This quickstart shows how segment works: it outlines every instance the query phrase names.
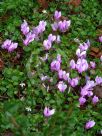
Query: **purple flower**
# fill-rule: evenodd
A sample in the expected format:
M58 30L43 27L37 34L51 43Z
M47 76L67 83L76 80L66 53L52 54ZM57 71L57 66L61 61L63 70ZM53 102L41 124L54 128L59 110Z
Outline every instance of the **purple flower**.
M3 50L4 49L8 49L10 46L12 41L8 39L7 40L6 39L2 45Z
M63 81L60 81L57 85L58 88L60 92L64 92L66 90L67 86Z
M28 34L29 32L29 28L28 24L24 19L24 21L21 25L21 30L24 35Z
M80 105L83 105L86 101L87 100L83 97L80 97L79 100Z
M91 61L90 63L90 67L93 69L95 69L96 65L95 62Z
M64 79L65 81L69 80L69 73L66 73L66 71L60 70L58 72L59 79Z
M92 92L89 91L92 90L95 85L95 82L93 81L89 81L91 80L87 81L86 85L82 88L81 89L81 94L82 96L86 96L86 95L90 97L90 94L92 96L93 95Z
M73 87L77 86L79 81L78 77L71 79L69 79L69 84Z
M52 60L51 66L51 70L54 71L59 71L60 69L60 62L56 60L54 60L53 62Z
M8 52L12 52L13 51L17 48L18 44L19 43L15 43L8 39L2 44L2 48L5 49L9 50L8 51Z
M76 54L78 58L86 58L86 51L82 51L79 49L77 49Z
M12 52L13 51L17 48L18 44L19 43L14 43L12 42L8 49L8 52Z
M100 42L102 42L102 36L100 36L99 39Z
M58 27L61 32L66 32L70 26L71 22L70 20L68 21L65 20L63 21L58 22Z
M70 62L70 67L71 69L75 69L75 67L76 65L74 60L72 59Z
M92 91L88 91L88 92L87 96L89 97L93 96L93 92Z
M53 31L57 31L58 29L58 23L57 22L53 22L55 23L51 25L53 30Z
M102 77L98 77L98 75L95 79L96 83L96 85L102 84Z
M61 64L62 61L61 56L59 53L57 56L57 62L58 60Z
M50 110L49 107L45 107L44 111L44 115L45 117L49 117L53 115L55 113L55 109Z
M49 50L52 46L51 41L47 40L44 40L43 45L45 49L45 50Z
M81 73L87 70L89 66L88 65L87 60L83 59L78 58L80 59L77 60L76 69L77 69L79 73Z
M45 21L40 21L38 26L39 30L39 34L40 34L45 31L45 26L46 28L47 22Z
M92 103L95 104L99 101L99 98L96 96L95 95L92 99Z
M87 51L87 50L90 46L90 41L88 40L86 44L85 42L82 44L80 44L79 49L82 51Z
M102 55L100 58L100 59L102 63Z
M52 42L51 43L55 41L56 40L56 36L51 34L49 34L48 39L48 41Z
M58 34L56 38L56 42L58 45L61 41L60 36Z
M35 37L35 34L32 34L30 31L26 36L26 38L23 42L25 46L26 46L33 41L34 41Z
M61 12L59 11L55 11L54 15L54 19L57 20L59 20L61 16Z
M88 129L92 128L95 124L94 120L90 121L88 121L85 126L86 129Z

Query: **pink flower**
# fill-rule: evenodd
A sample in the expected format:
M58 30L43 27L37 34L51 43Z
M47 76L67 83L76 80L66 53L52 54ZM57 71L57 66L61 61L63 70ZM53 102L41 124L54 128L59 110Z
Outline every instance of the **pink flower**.
M59 21L58 23L58 27L61 32L66 32L70 26L71 22L69 19L69 21L63 20L65 21Z
M98 75L95 79L96 83L96 85L102 84L102 77L98 77Z
M7 40L6 39L2 45L3 50L4 49L8 49L10 46L12 41L8 39Z
M99 98L96 96L95 95L92 99L92 103L95 104L99 101Z
M12 52L13 51L18 47L18 43L15 43L8 39L2 44L2 48L5 49L9 50L8 51L8 52Z
M56 42L58 45L61 41L60 36L58 34L56 38Z
M96 65L95 62L91 61L90 63L90 67L93 69L95 69Z
M42 20L43 21L40 21L38 26L39 30L39 34L40 34L45 31L45 28L47 24L47 22Z
M88 121L85 126L86 129L88 129L92 128L95 124L94 120L90 121Z
M79 81L78 77L71 79L69 79L69 84L73 87L77 86Z
M79 49L77 49L76 54L78 58L86 58L86 51L82 51Z
M14 43L12 42L8 49L8 52L12 52L13 51L17 48L18 44L19 43Z
M57 56L57 62L58 60L61 64L62 61L61 56L59 53Z
M49 34L48 39L48 41L52 42L51 43L55 41L56 40L56 36L51 34Z
M102 42L102 36L100 36L99 39L100 42Z
M70 62L70 67L71 69L75 69L75 67L76 65L74 60L72 59Z
M28 34L29 32L29 27L27 22L26 21L25 19L24 21L21 25L21 30L24 35Z
M83 105L86 101L87 100L83 97L80 97L79 100L80 105Z
M35 34L32 34L30 31L26 36L26 38L23 42L25 46L26 46L33 41L34 41L35 37Z
M61 16L61 12L59 11L55 11L54 15L54 19L57 20L59 20Z
M51 41L47 40L44 40L43 45L45 49L45 50L49 50L52 46Z
M57 85L58 88L60 92L64 92L66 90L67 86L63 81L60 81Z
M80 59L80 57L77 61L76 65L76 69L77 69L79 73L81 73L87 70L89 66L88 65L87 60L83 59Z
M59 79L64 79L65 81L69 80L69 73L66 73L66 71L60 70L58 72Z
M102 55L100 58L100 59L102 63Z
M55 109L50 110L49 107L45 107L44 111L44 115L45 117L49 117L53 115L55 113Z
M88 39L87 43L80 44L79 48L80 48L81 51L87 51L90 46L90 43Z
M54 60L53 62L52 60L51 66L51 70L54 71L59 71L60 69L60 62L56 60Z
M87 96L89 97L93 96L93 92L92 91L88 91L88 92Z
M57 31L58 29L58 23L57 22L53 22L55 23L51 25L53 30L53 31Z

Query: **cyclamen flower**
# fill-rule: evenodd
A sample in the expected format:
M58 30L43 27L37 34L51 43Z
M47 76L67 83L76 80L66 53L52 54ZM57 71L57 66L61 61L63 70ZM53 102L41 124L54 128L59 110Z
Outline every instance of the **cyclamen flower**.
M6 39L2 45L3 50L4 49L8 49L10 46L12 41L8 39L7 40Z
M21 25L21 30L24 35L28 34L30 29L29 28L28 24L25 19L24 21Z
M86 58L86 51L82 51L79 49L77 49L76 54L78 58Z
M79 73L81 73L87 70L89 66L88 65L87 60L83 59L78 59L76 65L76 69L77 69Z
M102 63L102 55L100 58L100 59Z
M34 41L35 37L35 34L34 34L30 32L26 35L26 38L23 42L25 46L26 46L33 41Z
M48 39L48 41L52 42L51 43L55 41L56 40L56 36L51 34L49 34Z
M54 15L54 19L56 20L60 20L59 19L61 16L61 11L55 11Z
M45 26L46 28L47 22L45 21L40 21L38 26L39 30L39 33L41 33L45 31Z
M90 41L88 40L85 44L85 42L82 44L80 44L79 49L82 51L87 51L87 50L90 46Z
M100 42L102 42L102 36L100 36L99 39Z
M56 42L58 45L61 41L60 36L58 34L56 38Z
M88 121L85 126L86 129L90 129L91 128L95 125L95 121L93 119L92 121Z
M58 23L57 22L53 22L55 23L51 25L53 30L53 31L57 31L58 29Z
M76 77L77 78L69 79L69 84L73 87L74 87L78 85L79 79Z
M47 40L44 40L43 45L45 49L45 50L49 50L52 46L51 41Z
M61 32L66 32L70 26L71 22L70 20L68 21L65 20L63 21L58 22L58 27Z
M57 56L57 62L58 60L61 64L62 61L61 56L59 53Z
M98 77L98 75L95 79L96 83L96 85L102 84L102 77Z
M85 104L86 100L84 97L80 97L79 100L80 105L81 105Z
M1 47L4 49L7 49L9 51L7 52L12 52L13 51L17 48L18 44L19 43L15 43L8 39L5 41L4 42Z
M93 92L92 91L88 91L88 92L87 96L89 97L93 96Z
M55 109L50 110L49 107L45 107L44 111L44 115L45 117L49 117L53 115L55 113Z
M69 73L66 73L66 71L60 70L58 72L59 79L65 79L63 80L68 81L69 79Z
M67 86L63 81L60 81L57 85L58 88L60 92L64 92L66 90Z
M75 67L76 65L74 60L72 59L70 62L70 67L71 69L75 69Z
M99 101L99 98L96 96L95 95L92 99L92 103L95 104Z
M53 62L52 60L51 66L51 70L54 71L59 71L60 69L60 62L56 60L54 60Z
M90 63L90 67L93 69L95 69L96 65L95 62L91 61Z

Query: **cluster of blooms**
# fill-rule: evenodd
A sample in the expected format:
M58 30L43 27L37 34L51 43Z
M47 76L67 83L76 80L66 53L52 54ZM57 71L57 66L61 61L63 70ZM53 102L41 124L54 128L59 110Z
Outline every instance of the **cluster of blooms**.
M60 80L58 84L57 85L57 86L60 92L64 92L66 90L67 86L64 82L65 81L67 81L68 84L69 82L70 86L74 87L78 85L79 79L78 77L70 79L72 78L69 77L69 73L68 73L65 71L61 69L61 61L62 63L61 56L59 55L57 55L57 59L52 61L51 64L51 71L57 71L58 72L58 76L61 81Z
M22 32L25 36L26 37L24 41L23 42L25 46L26 44L26 46L30 43L35 40L38 40L40 35L45 31L45 28L47 24L45 21L40 21L38 26L33 28L30 32L30 29L27 22L24 20L23 24L21 24L21 30Z
M2 45L2 48L5 49L9 50L8 51L8 52L12 52L13 51L17 48L18 44L19 43L15 43L8 39L7 40L6 39Z
M60 43L61 42L60 37L59 35L55 36L56 35L49 34L48 39L44 40L43 45L45 49L46 50L47 50L51 49L52 45L53 42Z
M52 26L53 31L55 31L59 30L61 32L66 32L69 28L71 23L70 19L69 21L64 20L62 21L60 20L61 16L61 12L55 11L54 17L55 21L51 26Z

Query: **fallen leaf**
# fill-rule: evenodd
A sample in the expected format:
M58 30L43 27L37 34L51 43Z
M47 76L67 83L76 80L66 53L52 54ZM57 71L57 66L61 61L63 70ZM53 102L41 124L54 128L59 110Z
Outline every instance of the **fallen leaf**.
M0 57L0 69L1 71L4 67L4 63L2 59Z
M37 0L40 6L44 9L48 8L48 2L45 0Z

